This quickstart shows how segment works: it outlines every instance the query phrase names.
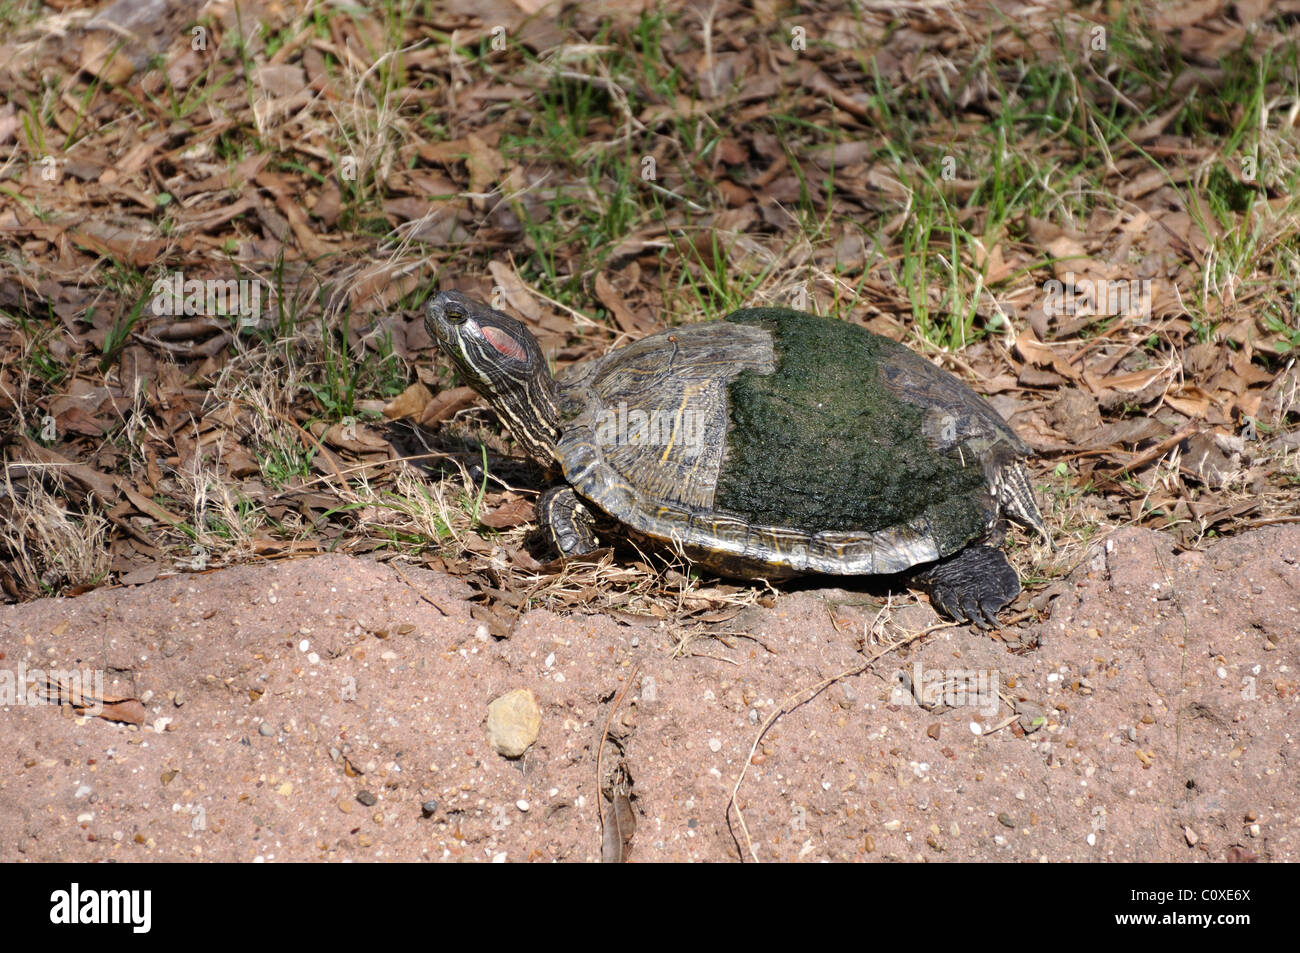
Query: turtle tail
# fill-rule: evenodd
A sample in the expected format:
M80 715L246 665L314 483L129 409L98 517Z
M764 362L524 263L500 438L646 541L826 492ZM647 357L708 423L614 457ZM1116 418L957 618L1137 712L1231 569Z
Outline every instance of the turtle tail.
M1043 521L1026 469L1020 460L1015 460L997 469L993 481L995 494L1003 512L1016 522L1040 535L1053 551L1056 547Z

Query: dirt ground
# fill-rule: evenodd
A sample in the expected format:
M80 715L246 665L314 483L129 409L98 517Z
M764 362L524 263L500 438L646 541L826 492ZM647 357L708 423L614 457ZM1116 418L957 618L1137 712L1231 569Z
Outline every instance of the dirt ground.
M727 624L728 635L694 640L675 656L679 633L605 618L528 611L505 640L494 640L470 615L467 586L452 577L338 555L174 576L145 585L0 608L0 646L9 687L35 670L101 669L119 721L77 714L70 705L5 704L0 761L0 860L597 860L602 855L595 758L606 725L621 746L636 827L626 854L630 861L737 860L1300 861L1300 799L1294 782L1300 578L1300 526L1278 524L1177 555L1165 535L1124 528L1099 541L1065 584L1037 595L1045 619L992 635L950 626L912 637L937 621L929 607L905 597L885 613L865 593L807 587L783 592L771 609L752 607ZM541 710L540 735L519 760L497 754L484 733L489 702L514 689L531 690ZM862 667L874 655L875 664L812 695L817 684ZM606 742L604 773L619 750Z

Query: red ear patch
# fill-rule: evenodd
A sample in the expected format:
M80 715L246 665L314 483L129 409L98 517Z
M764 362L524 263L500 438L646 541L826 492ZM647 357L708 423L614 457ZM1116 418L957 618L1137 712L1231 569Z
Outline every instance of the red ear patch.
M528 358L526 351L516 340L505 331L490 325L483 325L481 330L486 340L502 355L525 363Z

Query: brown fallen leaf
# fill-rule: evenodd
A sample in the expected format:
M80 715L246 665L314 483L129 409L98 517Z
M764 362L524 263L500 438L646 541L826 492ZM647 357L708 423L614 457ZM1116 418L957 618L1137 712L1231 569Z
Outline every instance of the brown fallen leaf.
M621 863L626 862L628 850L635 832L636 820L630 797L623 789L617 789L611 798L607 794L606 801L609 807L602 836L602 863Z
M606 277L603 272L597 274L595 281L595 289L597 297L604 306L609 309L620 330L637 337L644 336L649 330L642 327L635 314L628 308L622 295Z
M91 33L83 40L79 68L112 85L121 85L136 72L130 57L122 48L122 41L116 36L99 33Z
M1067 361L1057 356L1053 349L1039 341L1032 327L1026 327L1017 338L1015 348L1021 358L1038 366L1050 368L1063 377L1076 380L1081 376Z
M328 428L321 437L324 442L337 448L357 453L387 452L390 446L387 440L371 429L356 423L335 423Z
M535 517L534 505L527 500L521 498L508 501L488 512L480 515L479 522L486 526L496 529L506 529L532 522Z
M159 563L155 562L138 567L121 575L118 580L121 585L127 586L142 585L153 581L157 578L162 567Z
M690 621L712 624L728 621L738 616L742 612L742 607L738 606L733 606L721 610L706 612L700 614L692 617Z
M144 724L147 714L143 704L137 699L132 698L119 701L103 703L102 707L96 706L91 706L84 709L78 709L78 713L94 714L101 719L129 724L140 725Z
M505 298L505 302L518 316L528 322L536 322L541 316L541 309L527 285L512 266L496 261L491 261L488 265L489 270Z
M1164 402L1186 416L1193 419L1204 419L1208 417L1211 405L1217 402L1200 388L1193 385L1186 385L1177 393L1168 393L1164 395Z
M486 626L491 636L498 639L506 639L510 637L513 620L504 613L495 611L487 606L475 605L471 607L470 614L472 618Z
M519 568L529 572L539 572L542 568L542 564L524 549L520 548L512 548L507 550L507 554L512 564Z
M155 231L151 224L140 222L137 228L130 228L105 222L88 221L70 230L69 234L76 243L97 252L118 259L125 260L138 267L145 267L155 263L167 245L167 241L154 237Z
M431 391L421 383L417 383L410 386L385 406L382 411L383 415L389 420L397 420L422 414L427 406L434 399Z
M478 196L472 200L477 207L486 206L486 194L491 192L502 172L506 169L508 164L498 151L490 146L478 135L471 133L465 139L464 144L467 151L466 166L469 173L469 192L474 193Z
M1191 436L1183 446L1179 464L1179 470L1211 488L1221 488L1242 472L1242 454L1239 448L1240 439L1228 434L1206 431Z
M78 683L64 684L47 678L38 687L43 698L50 704L69 704L78 715L90 715L106 720L138 725L145 723L147 712L142 702L135 697L115 698L103 698L84 692Z
M471 387L459 387L441 391L428 402L418 419L420 426L428 427L447 419L475 402L479 395Z
M264 170L255 177L254 181L271 195L279 211L288 221L301 250L310 258L322 258L334 252L337 247L316 234L311 226L306 213L302 208L289 179L275 172Z

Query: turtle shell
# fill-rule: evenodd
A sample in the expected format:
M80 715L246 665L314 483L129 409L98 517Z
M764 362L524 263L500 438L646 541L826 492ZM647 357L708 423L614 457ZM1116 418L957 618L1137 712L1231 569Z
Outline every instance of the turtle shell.
M951 554L986 534L999 515L994 489L999 471L1030 452L992 407L962 382L898 343L850 323L779 308L740 310L717 322L686 326L653 335L573 369L559 381L560 437L557 456L568 484L599 510L645 537L675 545L703 565L732 576L781 576L805 572L848 574L895 573Z

